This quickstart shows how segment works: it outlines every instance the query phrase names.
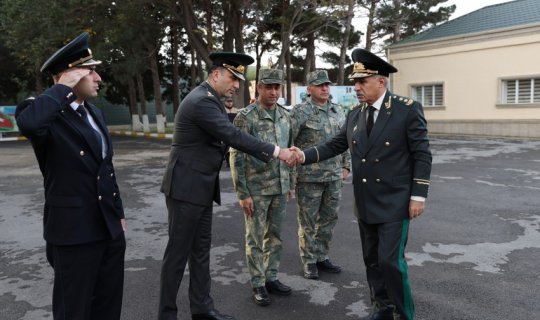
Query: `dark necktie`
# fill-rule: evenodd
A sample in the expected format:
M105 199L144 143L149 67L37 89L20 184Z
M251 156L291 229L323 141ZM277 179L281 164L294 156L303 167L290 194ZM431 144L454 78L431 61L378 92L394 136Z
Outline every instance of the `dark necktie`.
M369 137L370 134L374 124L374 113L375 109L373 106L369 106L368 109L368 116L367 120L366 129L368 137Z
M89 126L95 137L96 141L93 142L97 143L98 149L101 156L102 148L102 141L101 134L96 130L94 128L91 124L88 119L88 114L86 110L83 105L79 105L76 110L82 118L85 123Z

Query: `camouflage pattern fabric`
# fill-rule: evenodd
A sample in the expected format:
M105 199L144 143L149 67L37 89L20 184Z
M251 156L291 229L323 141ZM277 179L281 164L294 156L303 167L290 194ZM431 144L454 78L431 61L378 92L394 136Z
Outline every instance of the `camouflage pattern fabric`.
M287 200L285 195L264 196L254 195L252 198L254 205L254 209L253 216L249 217L245 214L245 244L247 264L251 277L251 286L254 288L264 286L265 282L277 280L277 274L279 270L282 248L281 230L282 222L285 216Z
M297 216L299 225L298 235L300 256L303 264L313 263L327 259L334 227L337 222L342 184L342 168L350 168L350 152L347 151L341 155L313 164L297 167L294 173L294 177L296 181L296 194L298 202ZM328 102L323 106L318 106L308 97L305 103L301 103L295 106L291 113L294 141L295 145L301 149L305 149L325 142L333 138L340 130L345 121L346 117L339 105Z
M333 236L333 231L338 219L339 204L341 199L342 180L337 180L329 182L321 183L302 182L297 184L296 189L296 194L298 205L298 215L297 215L299 227L298 231L300 256L303 264L312 263L329 259L328 254Z
M340 130L345 121L346 116L339 105L329 102L324 106L318 106L308 97L305 103L296 104L290 113L292 124L292 128L294 140L294 145L303 150L325 142L332 139ZM347 151L341 155L320 162L296 167L296 177L298 182L326 182L342 179L342 167L350 168L350 152Z
M266 163L235 149L231 149L230 161L231 165L231 173L238 198L242 200L251 197L254 204L254 212L252 217L245 216L246 259L251 278L251 286L256 287L264 286L265 281L276 280L279 267L282 248L281 241L281 226L286 207L286 195L291 185L291 180L290 170L283 161L275 159ZM242 130L264 141L286 148L292 145L292 138L290 126L290 118L287 110L277 105L275 111L275 122L272 116L257 102L241 110L235 119L234 124Z

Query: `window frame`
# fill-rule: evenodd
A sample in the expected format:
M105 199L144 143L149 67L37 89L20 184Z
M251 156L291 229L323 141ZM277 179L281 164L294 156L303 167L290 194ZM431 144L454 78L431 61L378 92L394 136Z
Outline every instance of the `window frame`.
M414 83L409 85L410 92L410 96L415 100L421 103L424 108L434 109L438 109L445 108L445 81L432 81L434 82ZM428 104L424 102L425 96L425 87L432 87L432 103L436 103L436 91L434 88L437 86L441 86L441 105L432 104ZM416 94L416 90L418 87L422 87L422 95L421 100Z
M540 74L533 74L535 75L514 76L502 77L498 79L498 88L497 107L508 107L512 108L527 107L540 107ZM520 102L519 92L520 92L521 81L529 81L529 100L526 102ZM508 101L508 83L514 81L514 86L513 101ZM537 92L534 91L536 86ZM537 101L534 101L536 97Z

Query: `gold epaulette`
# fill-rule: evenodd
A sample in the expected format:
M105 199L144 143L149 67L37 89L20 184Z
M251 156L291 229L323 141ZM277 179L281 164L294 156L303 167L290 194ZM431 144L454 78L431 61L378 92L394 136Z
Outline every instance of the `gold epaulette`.
M411 106L414 102L414 100L406 97L396 96L398 95L393 95L392 97L393 99L401 102L407 106Z

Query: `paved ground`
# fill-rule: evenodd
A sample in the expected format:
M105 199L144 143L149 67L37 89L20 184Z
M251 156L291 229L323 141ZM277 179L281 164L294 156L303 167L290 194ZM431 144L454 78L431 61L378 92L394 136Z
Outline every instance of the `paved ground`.
M418 319L540 319L540 275L538 263L540 259L540 141L526 141L436 138L431 141L435 157L427 213L412 223L407 254ZM273 297L272 305L263 309L252 303L245 264L243 241L243 219L237 205L228 169L221 172L223 206L215 207L212 257L213 295L217 308L244 320L259 319L358 319L368 313L369 298L362 264L357 223L352 213L352 187L349 181L344 188L344 197L331 255L334 261L343 266L344 272L339 275L322 275L320 282L303 279L297 249L295 202L290 203L284 227L284 250L280 279L293 287L294 293L289 297ZM51 319L52 272L45 260L41 213L43 200L42 180L28 141L0 142L0 319ZM155 319L160 266L166 239L166 212L159 186L167 157L169 141L116 137L114 142L116 151L115 164L128 219L125 292L123 320ZM183 282L179 297L181 319L188 319L187 283Z

